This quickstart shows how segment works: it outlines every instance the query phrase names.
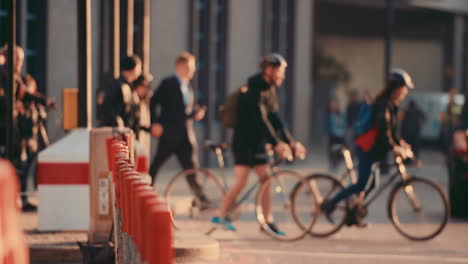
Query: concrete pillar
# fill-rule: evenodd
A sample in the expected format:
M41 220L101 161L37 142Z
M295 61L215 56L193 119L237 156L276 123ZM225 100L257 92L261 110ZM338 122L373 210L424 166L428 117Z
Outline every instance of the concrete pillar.
M67 1L55 0L48 0L47 29L47 57L46 61L47 73L47 96L55 98L57 101L58 111L49 113L48 123L47 127L51 141L63 135L61 115L62 103L62 88L78 88L78 50L77 17L76 6Z
M295 137L308 146L309 141L311 116L310 107L312 91L312 50L314 26L314 1L304 0L296 1L297 7L296 6L295 37L295 56L294 63L295 70L293 74L295 89L293 94L294 98L293 101L295 102L293 112Z
M454 75L453 86L457 91L461 91L463 87L463 64L464 44L463 46L464 40L464 36L465 28L464 17L461 15L456 15L454 18L454 29L453 52L453 63Z
M229 2L229 10L230 14L228 24L228 62L228 78L227 82L228 88L228 94L238 88L243 84L246 84L247 78L254 73L259 71L259 66L261 54L260 55L261 33L261 0L233 0Z
M183 0L174 0L170 1L151 1L151 14L150 23L151 33L150 44L151 42L150 51L151 56L150 61L150 72L152 72L155 78L153 84L157 85L162 78L173 73L174 71L174 64L176 55L181 51L188 50L189 10L188 11L189 1Z

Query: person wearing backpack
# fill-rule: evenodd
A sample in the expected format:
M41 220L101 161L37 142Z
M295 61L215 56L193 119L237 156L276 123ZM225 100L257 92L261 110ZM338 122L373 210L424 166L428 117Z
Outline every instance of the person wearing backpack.
M372 164L383 159L388 152L392 151L397 155L405 157L412 155L411 148L408 144L397 135L397 128L399 119L398 112L398 106L404 99L408 93L408 89L413 89L414 85L409 74L401 69L395 69L390 72L388 80L385 87L375 99L372 105L365 104L361 108L356 121L355 129L357 136L355 140L358 162L358 180L356 184L351 184L340 191L332 198L322 203L321 209L332 223L331 215L335 208L337 203L353 194L361 192L365 188L371 173ZM363 227L367 225L360 216L356 216L355 223L358 227Z
M268 175L266 147L271 144L281 158L285 159L291 157L293 152L300 157L306 154L306 149L301 143L295 140L284 126L279 116L279 108L277 90L284 80L287 62L281 55L274 53L262 58L261 67L262 72L249 77L246 87L242 88L236 95L235 116L233 124L234 130L232 148L235 164L234 169L236 177L236 181L232 188L226 194L217 216L212 218L212 223L233 231L237 230L225 216L231 205L247 183L249 173L253 169L260 179ZM279 234L285 234L275 226L274 219L270 216L268 220L271 229Z

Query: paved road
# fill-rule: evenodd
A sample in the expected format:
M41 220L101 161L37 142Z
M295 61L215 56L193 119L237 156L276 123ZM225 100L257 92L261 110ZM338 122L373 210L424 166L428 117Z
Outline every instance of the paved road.
M459 219L452 219L442 234L433 240L426 242L415 242L407 240L396 231L387 218L386 210L387 194L383 193L370 208L370 212L367 218L369 225L366 229L344 228L337 234L331 237L323 239L307 237L300 241L290 243L274 241L260 232L253 213L252 206L244 206L240 221L235 223L238 229L236 233L222 230L216 231L212 236L220 241L221 247L221 258L216 263L314 263L468 263L468 221ZM412 169L412 173L434 180L446 188L447 184L447 174L443 165L443 159L439 154L432 152L425 152L422 158L424 165L419 169ZM325 157L317 155L311 159L294 166L293 168L304 173L309 173L314 170L324 171L326 163ZM158 190L163 190L165 182L175 170L166 170L158 180ZM200 260L196 260L189 263L214 263ZM228 180L232 182L232 173L227 173ZM386 180L384 175L381 180Z

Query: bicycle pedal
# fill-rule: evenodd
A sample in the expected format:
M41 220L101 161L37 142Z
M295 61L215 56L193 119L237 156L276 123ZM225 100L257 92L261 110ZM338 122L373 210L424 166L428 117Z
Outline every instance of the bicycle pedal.
M211 229L206 232L205 231L205 235L209 236L210 235L219 228L215 226L214 225Z

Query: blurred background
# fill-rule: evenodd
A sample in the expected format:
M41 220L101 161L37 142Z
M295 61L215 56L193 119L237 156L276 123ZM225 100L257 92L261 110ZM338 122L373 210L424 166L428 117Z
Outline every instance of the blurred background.
M325 109L330 98L337 98L340 109L346 110L351 92L361 97L374 95L383 85L387 68L391 66L405 69L413 76L416 90L412 97L427 114L422 136L424 140L438 140L440 128L440 115L446 108L450 98L446 92L453 88L458 94L456 99L461 105L468 87L468 3L463 0L285 0L128 0L114 1L95 0L90 2L91 36L92 123L99 126L99 105L102 99L100 92L105 90L116 71L115 61L118 56L137 54L143 58L144 71L154 74L153 88L165 76L173 72L173 59L184 49L197 55L199 69L194 85L203 104L208 105L208 117L197 125L199 139L230 139L217 120L217 110L229 92L244 84L247 77L258 70L260 57L270 52L280 52L288 61L287 79L281 90L281 113L293 133L307 145L320 145L323 139ZM39 92L56 99L58 109L62 109L62 89L78 87L79 48L79 1L45 0L17 0L17 14L16 43L25 49L24 72L36 78ZM50 112L46 126L50 139L53 143L64 134L61 111ZM0 46L7 42L8 17L7 1L0 1ZM120 8L114 9L114 3L119 3Z

